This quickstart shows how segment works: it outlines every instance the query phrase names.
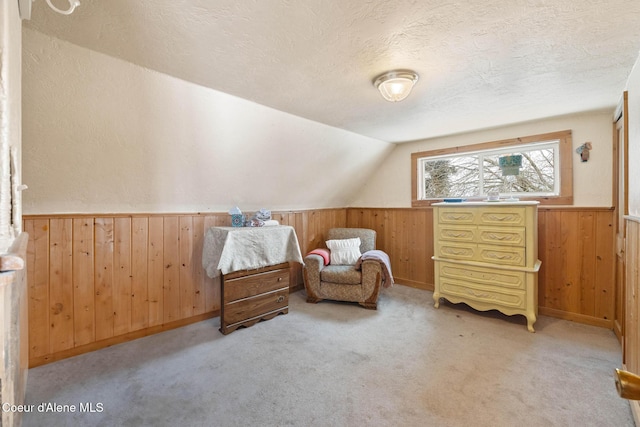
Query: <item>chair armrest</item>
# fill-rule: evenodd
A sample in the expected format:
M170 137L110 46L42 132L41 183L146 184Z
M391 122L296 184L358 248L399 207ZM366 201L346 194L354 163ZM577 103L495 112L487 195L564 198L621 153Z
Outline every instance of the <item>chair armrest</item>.
M320 292L320 272L324 267L324 259L319 255L310 254L304 258L303 273L304 284L308 297L319 298Z
M382 280L382 267L379 261L372 260L366 260L361 263L362 278L362 282L363 294L366 298L379 290Z
M318 274L324 267L324 260L322 256L313 254L310 254L304 257L304 267Z

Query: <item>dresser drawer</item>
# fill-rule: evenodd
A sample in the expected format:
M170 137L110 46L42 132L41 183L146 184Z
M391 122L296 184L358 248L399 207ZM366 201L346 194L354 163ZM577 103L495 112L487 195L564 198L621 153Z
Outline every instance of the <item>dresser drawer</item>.
M525 225L526 217L525 208L511 207L505 208L486 208L482 210L478 216L478 224L483 225L493 225L504 226Z
M478 235L477 241L480 243L495 245L503 245L524 247L526 242L526 229L523 227L497 227L479 226L477 235Z
M473 301L490 306L498 306L507 307L513 309L524 309L526 305L525 291L509 290L498 289L467 282L463 282L452 279L445 278L441 278L440 290L443 296L453 299L459 298L462 301L469 302L473 305Z
M289 268L269 271L262 273L254 274L233 279L225 280L224 287L224 292L223 303L225 304L239 299L246 298L250 296L272 291L282 288L289 287Z
M515 266L524 267L526 262L525 255L525 247L519 247L497 246L483 245L478 245L478 255L476 259L478 261L496 264Z
M469 243L476 241L476 236L478 229L474 226L465 226L447 225L443 225L438 228L436 238L440 240Z
M474 260L477 256L478 248L476 244L468 244L448 242L438 242L436 249L436 256L447 259L466 260Z
M487 268L448 263L444 264L438 263L440 277L449 278L456 281L465 283L472 282L476 284L509 289L522 290L526 290L525 273L519 271L501 270L494 268Z
M239 300L225 305L224 320L226 324L231 324L247 320L252 318L261 316L272 311L280 309L288 306L288 298L289 290L286 288L273 291L263 294Z
M470 224L475 224L477 211L461 208L456 208L453 207L449 208L438 208L438 215L437 219L440 224L457 224L461 225Z

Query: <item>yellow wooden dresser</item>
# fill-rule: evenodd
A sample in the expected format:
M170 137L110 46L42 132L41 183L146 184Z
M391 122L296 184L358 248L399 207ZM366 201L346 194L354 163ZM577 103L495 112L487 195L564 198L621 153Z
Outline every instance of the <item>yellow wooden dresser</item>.
M435 308L439 307L440 297L455 303L465 303L475 309L483 311L495 309L507 315L521 314L526 317L528 330L533 332L538 310L538 273L541 263L538 259L537 210L538 202L471 202L434 204L434 245L435 283L434 294Z

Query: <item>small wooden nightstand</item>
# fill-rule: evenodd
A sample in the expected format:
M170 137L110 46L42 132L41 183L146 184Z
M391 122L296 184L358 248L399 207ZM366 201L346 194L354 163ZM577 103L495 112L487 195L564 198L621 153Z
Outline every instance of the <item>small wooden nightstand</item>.
M221 286L221 324L220 331L226 335L243 326L248 327L262 320L268 320L280 314L288 314L289 283L290 271L288 262L252 270L237 271L222 275Z

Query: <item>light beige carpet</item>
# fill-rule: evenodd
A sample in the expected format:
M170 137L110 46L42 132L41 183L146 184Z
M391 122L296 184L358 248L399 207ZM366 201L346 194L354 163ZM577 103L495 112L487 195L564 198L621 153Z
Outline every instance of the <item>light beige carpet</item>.
M524 316L507 317L495 312L480 313L463 306L445 303L438 309L433 308L432 293L397 285L382 292L377 311L366 310L357 305L326 302L306 304L304 291L290 295L290 313L225 336L218 332L218 318L29 370L27 400L29 404L52 403L67 405L102 407L102 412L33 413L24 415L24 426L473 426L634 426L629 404L616 394L613 372L621 363L621 349L612 331L541 316L534 334L527 332Z

